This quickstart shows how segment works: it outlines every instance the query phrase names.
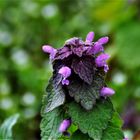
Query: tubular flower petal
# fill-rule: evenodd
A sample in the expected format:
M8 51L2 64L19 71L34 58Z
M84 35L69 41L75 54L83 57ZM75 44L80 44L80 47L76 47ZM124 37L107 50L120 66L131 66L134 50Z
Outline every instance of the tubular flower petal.
M97 42L101 44L105 44L108 43L109 39L109 37L104 37L100 38Z
M113 89L112 89L108 87L103 87L100 92L100 95L105 97L107 96L111 96L116 93L115 92Z
M60 68L59 72L57 73L59 73L65 78L69 77L71 74L71 69L69 67L65 66L61 68Z
M59 127L59 132L63 133L67 131L67 130L70 126L71 124L71 120L70 119L66 119L62 121Z
M100 52L104 51L104 49L102 45L103 44L101 44L97 42L95 42L93 47L86 52L91 55L94 54L94 55Z
M94 55L100 52L103 52L104 50L104 49L103 45L107 43L109 40L109 38L107 37L103 37L101 38L97 41L95 42L93 46L89 49L88 48L87 54L91 55L94 54ZM88 42L88 44L89 44L89 43Z
M93 41L94 37L94 32L89 32L86 37L86 41L87 43L91 43Z
M61 68L60 68L58 73L62 75L63 76L62 85L69 85L69 80L66 79L71 75L71 69L69 67L65 66Z
M52 47L48 45L44 45L42 48L43 51L50 54L50 59L53 59L55 57L57 50Z
M109 69L108 64L107 66L106 60L110 58L110 55L106 54L103 54L99 55L95 60L95 64L96 62L97 67L104 67L104 70L106 73Z

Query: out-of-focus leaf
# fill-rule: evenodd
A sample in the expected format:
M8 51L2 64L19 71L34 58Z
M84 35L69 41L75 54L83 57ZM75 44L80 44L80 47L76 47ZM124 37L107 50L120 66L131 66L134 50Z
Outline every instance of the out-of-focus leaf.
M121 11L123 4L124 6L124 2L120 0L114 1L110 0L106 1L103 0L100 2L99 3L100 6L96 7L96 10L92 9L96 12L95 13L94 15L96 19L100 21L111 20L115 17L117 16L118 12L120 12L120 9Z
M140 140L140 130L138 130L135 135L134 134L133 140Z
M121 27L116 34L116 37L115 44L118 50L117 56L119 61L123 66L124 64L124 67L128 69L132 69L136 68L140 66L139 55L140 57L140 38L139 40L140 34L140 23L138 22L132 22L134 23L129 23Z
M1 126L0 127L0 140L13 140L12 132L12 128L15 124L17 121L19 117L19 114L16 114L12 116L5 120Z

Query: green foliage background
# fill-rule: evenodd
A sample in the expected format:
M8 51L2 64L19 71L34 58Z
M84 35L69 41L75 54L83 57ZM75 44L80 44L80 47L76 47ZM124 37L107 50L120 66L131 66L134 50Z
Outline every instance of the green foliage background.
M108 85L114 88L116 92L116 95L112 97L115 106L117 110L123 116L128 113L131 118L131 114L136 114L132 116L135 121L130 122L126 127L129 131L129 135L139 129L140 115L140 46L140 4L139 0L0 0L0 113L0 125L4 119L15 113L20 113L20 118L17 124L14 128L14 137L18 140L40 140L40 133L39 124L41 119L40 114L42 96L45 92L45 88L52 72L47 55L42 52L41 47L44 44L49 44L57 48L61 47L66 39L76 36L84 38L89 31L94 31L96 34L95 40L99 37L106 35L110 36L110 41L105 50L112 56L109 62L110 70L107 77Z

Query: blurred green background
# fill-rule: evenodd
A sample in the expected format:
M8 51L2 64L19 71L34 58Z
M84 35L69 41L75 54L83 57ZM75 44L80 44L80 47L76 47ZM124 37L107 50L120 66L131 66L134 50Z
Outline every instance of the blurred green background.
M95 40L102 36L108 35L110 37L110 41L105 50L112 56L109 62L110 70L107 76L107 82L109 86L115 89L116 93L112 98L117 111L120 113L125 122L123 127L125 134L130 137L140 128L140 1L138 0L0 0L0 124L9 116L16 113L20 113L20 118L14 129L14 136L16 140L40 140L40 131L39 124L41 119L40 114L42 95L44 94L47 83L51 75L52 69L48 59L48 55L43 53L40 47L45 44L49 44L56 48L63 47L64 41L74 36L77 36L85 39L86 34L90 31L94 31L96 34Z

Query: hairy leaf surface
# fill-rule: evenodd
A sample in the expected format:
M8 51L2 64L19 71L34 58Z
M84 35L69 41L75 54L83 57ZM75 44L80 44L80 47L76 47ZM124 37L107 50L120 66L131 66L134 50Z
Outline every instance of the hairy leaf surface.
M61 83L60 83L62 78L61 75L58 74L56 75L50 80L49 84L46 89L47 94L46 95L45 97L44 95L44 100L45 110L43 111L48 112L63 104L65 100L65 95L63 90L62 87Z
M70 139L71 140L94 140L87 135L88 134L83 134L80 130L76 130L78 131L74 132Z
M122 140L124 138L123 133L121 129L122 125L122 121L117 113L115 112L113 115L112 119L109 121L108 126L104 131L103 133L102 140Z
M91 111L87 111L84 109L78 104L74 102L70 103L68 106L68 111L70 116L71 116L73 123L75 123L79 128L82 132L86 134L86 133L92 138L95 140L101 140L103 133L103 131L107 128L109 120L111 119L114 111L113 106L110 100L108 99L104 100L102 100L98 101Z
M79 103L80 102L83 107L87 110L91 110L92 109L94 104L95 104L97 99L99 99L100 95L99 96L100 92L100 89L105 85L104 80L104 75L98 72L96 72L93 78L92 84L90 85L81 80L80 79L77 75L77 78L75 75L71 81L70 85L67 86L69 93L70 96L73 97L74 97L75 101Z
M42 112L42 117L43 117L40 125L41 131L41 136L42 140L50 140L48 139L52 140L54 139L56 140L63 135L61 133L60 134L58 130L59 126L63 119L63 115L65 114L63 114L61 109L59 108L57 108L49 112L45 113Z
M79 77L87 83L90 84L92 83L94 74L95 72L95 68L94 59L90 57L88 57L84 58L83 59L81 58L77 59L79 58L73 60L72 65L72 67L75 73L79 75Z

